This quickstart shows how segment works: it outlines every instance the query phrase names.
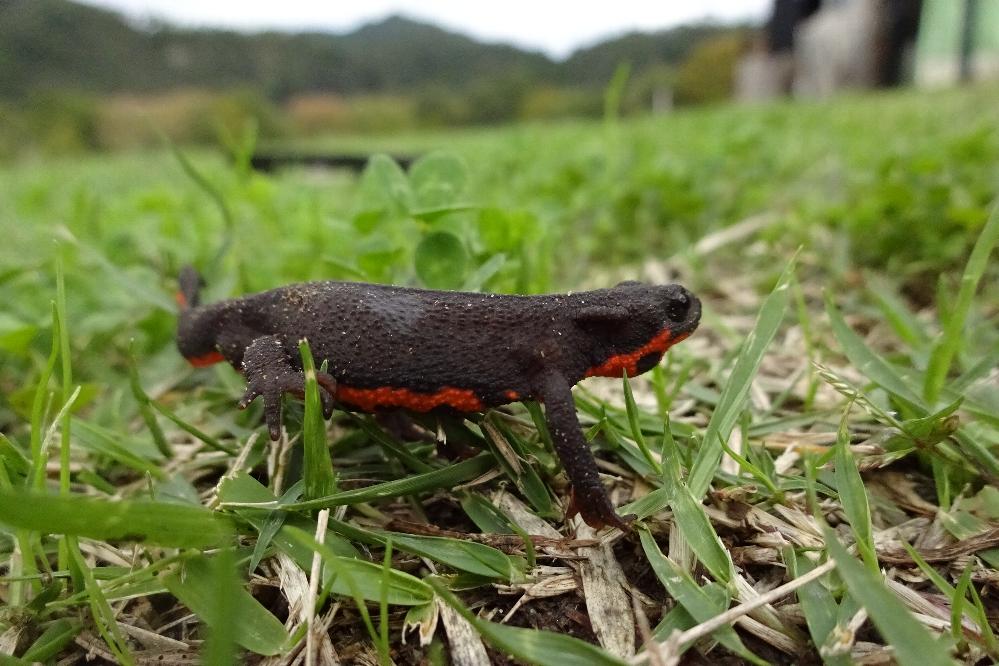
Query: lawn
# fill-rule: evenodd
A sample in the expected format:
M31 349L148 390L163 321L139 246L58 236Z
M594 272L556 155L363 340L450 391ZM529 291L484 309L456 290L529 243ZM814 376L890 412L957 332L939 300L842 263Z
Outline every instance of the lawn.
M89 653L119 663L291 663L304 654L351 663L580 663L697 663L696 652L729 663L986 663L999 659L999 371L999 213L998 89L972 89L847 97L824 103L712 108L656 117L513 127L385 138L333 137L308 149L422 154L407 174L386 156L373 157L363 175L289 168L270 177L249 171L250 134L228 154L180 147L157 152L28 161L0 168L0 616L0 652L23 664ZM204 273L208 302L301 280L336 279L509 293L538 293L606 287L625 279L684 283L705 303L700 329L652 372L630 379L588 379L574 389L578 414L618 509L640 516L632 532L595 531L565 515L566 483L546 434L543 406L522 403L445 426L430 418L400 424L341 411L323 423L316 394L286 402L284 437L270 443L259 404L237 411L244 381L230 368L191 369L174 348L176 275L186 263ZM445 457L436 444L442 436L472 448L468 457Z

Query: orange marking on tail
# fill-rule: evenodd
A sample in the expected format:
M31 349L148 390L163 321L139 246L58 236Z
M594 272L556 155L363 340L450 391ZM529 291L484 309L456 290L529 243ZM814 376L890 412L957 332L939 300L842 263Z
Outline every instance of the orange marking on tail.
M445 387L433 393L422 393L403 388L382 387L371 389L355 388L341 385L337 387L336 396L337 400L354 406L364 411L371 412L380 407L400 407L419 412L426 412L438 407L447 406L463 412L482 411L485 407L481 399L470 390L451 387Z
M213 351L201 356L193 357L188 357L187 359L190 364L195 367L206 367L225 360L223 355L217 351Z
M637 364L641 358L651 353L663 354L670 347L686 338L690 334L684 334L674 337L668 328L660 332L650 341L635 351L613 355L601 364L590 368L586 373L586 377L598 376L607 377L620 377L623 370L627 373L629 377L637 374Z

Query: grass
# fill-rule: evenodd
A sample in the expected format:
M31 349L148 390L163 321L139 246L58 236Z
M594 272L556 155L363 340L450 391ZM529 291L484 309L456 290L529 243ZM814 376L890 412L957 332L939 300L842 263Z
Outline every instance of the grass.
M982 112L999 101L992 89L847 97L831 103L712 109L663 117L397 137L380 149L430 152L406 174L387 158L374 158L362 177L292 170L264 177L213 154L179 151L20 164L1 170L0 335L0 651L20 664L88 653L122 663L198 657L211 664L251 653L287 664L303 653L376 663L490 659L497 663L670 663L690 650L760 663L893 658L903 664L998 660L999 500L998 279L999 132ZM286 438L269 443L257 404L242 413L233 407L245 388L232 369L190 370L173 349L175 276L186 262L204 270L209 300L306 279L359 279L440 287L529 292L604 286L626 278L682 281L705 301L702 327L653 373L633 380L588 380L575 389L579 416L621 510L641 517L633 534L597 534L563 516L565 487L537 405L519 405L459 423L417 420L423 439L402 441L371 418L338 412L324 424L315 383L285 408ZM437 437L473 452L461 461L437 453ZM369 150L372 141L332 138L327 148Z

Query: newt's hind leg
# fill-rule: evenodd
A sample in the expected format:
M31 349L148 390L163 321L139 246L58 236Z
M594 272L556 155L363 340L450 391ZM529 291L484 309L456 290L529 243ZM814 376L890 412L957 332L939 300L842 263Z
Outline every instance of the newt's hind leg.
M569 516L578 511L586 523L595 530L609 525L627 532L630 528L628 524L634 516L622 517L617 514L600 479L597 465L579 424L569 384L559 372L550 371L541 376L537 387L545 406L545 414L553 444L572 486Z
M238 406L243 410L258 396L263 396L265 419L271 439L275 440L279 438L282 419L282 397L284 393L291 393L299 397L304 396L305 375L292 361L281 338L276 335L258 337L245 349L243 356L243 371L247 381L247 389ZM317 380L322 390L320 394L325 418L329 418L332 414L336 383L335 379L325 372L317 371Z

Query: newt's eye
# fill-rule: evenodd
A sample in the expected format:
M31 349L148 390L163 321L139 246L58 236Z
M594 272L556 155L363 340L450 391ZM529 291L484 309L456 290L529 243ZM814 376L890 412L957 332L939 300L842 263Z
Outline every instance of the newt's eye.
M667 306L667 315L670 320L678 322L684 321L690 308L691 300L688 294L682 292L670 300Z

